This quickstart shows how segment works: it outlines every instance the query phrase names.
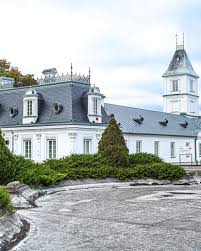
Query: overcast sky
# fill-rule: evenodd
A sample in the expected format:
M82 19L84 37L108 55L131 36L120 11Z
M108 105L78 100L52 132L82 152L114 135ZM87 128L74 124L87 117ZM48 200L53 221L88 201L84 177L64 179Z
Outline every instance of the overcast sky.
M18 66L23 73L31 73L36 76L41 76L42 69L56 67L59 73L70 71L70 63L73 63L74 71L87 74L89 65L92 71L92 82L99 86L103 94L107 97L106 102L158 110L162 110L162 100L161 96L163 91L161 77L168 65L175 50L175 33L185 32L185 47L196 72L201 76L201 0L88 0L0 0L0 22L1 26L0 57L8 59L14 66Z

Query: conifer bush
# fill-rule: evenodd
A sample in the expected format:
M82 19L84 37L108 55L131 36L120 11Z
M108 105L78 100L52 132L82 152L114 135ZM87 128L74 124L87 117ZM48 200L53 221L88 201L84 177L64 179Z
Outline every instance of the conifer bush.
M129 152L124 139L123 134L118 125L114 117L115 116L112 116L109 123L108 127L105 130L100 141L99 140L98 150L100 154L104 157L106 157L113 166L118 167L124 167L128 166L129 162Z
M153 154L147 153L137 153L135 154L130 154L129 157L129 165L131 166L135 166L139 164L157 163L162 163L163 161L157 156Z
M12 213L14 212L14 209L12 205L11 204L10 194L9 194L4 188L0 187L0 216L2 216L5 212Z
M13 179L14 179L16 171L15 168L14 161L14 157L13 155L5 144L4 138L3 137L0 130L0 184L2 185L6 184L12 180Z

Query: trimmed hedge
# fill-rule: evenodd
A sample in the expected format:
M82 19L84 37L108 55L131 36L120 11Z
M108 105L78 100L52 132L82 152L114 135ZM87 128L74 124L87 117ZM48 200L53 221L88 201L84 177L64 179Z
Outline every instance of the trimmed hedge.
M129 165L131 166L135 166L139 164L157 163L162 163L163 161L158 157L152 154L146 153L138 153L136 154L130 154L129 157Z
M182 167L165 163L160 159L154 155L141 153L143 154L134 154L130 155L130 161L129 166L125 167L124 166L120 167L112 166L110 161L99 154L91 155L73 155L60 159L52 159L40 164L26 159L21 156L14 156L14 168L16 175L9 181L18 180L34 187L47 186L55 184L64 180L71 180L91 178L96 179L115 178L121 180L131 180L135 178L142 178L165 179L173 180L182 178L186 173Z

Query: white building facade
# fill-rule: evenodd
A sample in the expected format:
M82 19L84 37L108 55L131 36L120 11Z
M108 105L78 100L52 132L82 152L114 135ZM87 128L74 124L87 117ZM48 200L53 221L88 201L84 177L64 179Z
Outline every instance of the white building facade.
M71 73L66 75L58 76L55 68L43 71L45 77L38 80L39 84L33 87L15 88L10 87L11 79L7 87L4 79L3 85L0 91L0 126L7 145L14 154L21 155L36 162L42 162L48 159L62 158L71 154L92 154L97 153L99 141L103 132L108 124L110 117L113 114L124 134L125 140L130 153L134 153L145 152L154 154L160 157L167 162L174 163L184 162L188 163L201 161L201 125L199 115L198 103L199 99L198 94L198 76L194 71L186 53L183 47L176 50L175 54L166 72L163 76L164 82L164 112L160 112L130 107L108 104L104 102L105 97L101 92L99 88L90 84L90 76L82 76Z

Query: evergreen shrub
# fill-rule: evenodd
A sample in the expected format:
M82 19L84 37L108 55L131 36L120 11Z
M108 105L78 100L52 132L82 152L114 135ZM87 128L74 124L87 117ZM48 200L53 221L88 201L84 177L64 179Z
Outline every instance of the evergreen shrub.
M98 148L98 152L104 157L106 157L113 166L118 167L124 167L128 166L129 162L129 152L124 139L123 134L118 125L114 117L111 117L109 124L103 133L102 136L101 140L99 142Z
M6 184L12 180L13 180L16 174L16 172L14 162L14 158L12 154L8 148L5 144L4 137L3 139L2 135L0 130L0 184L4 185L5 184Z
M14 210L11 204L10 194L4 189L5 188L0 187L0 216L4 214L5 212L12 213L14 212Z
M140 164L156 163L160 163L164 162L157 156L149 153L138 153L134 154L130 154L129 157L129 164L130 166L134 166Z

